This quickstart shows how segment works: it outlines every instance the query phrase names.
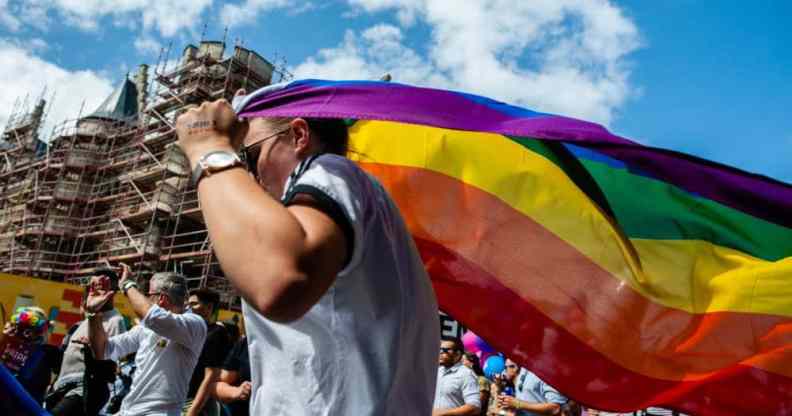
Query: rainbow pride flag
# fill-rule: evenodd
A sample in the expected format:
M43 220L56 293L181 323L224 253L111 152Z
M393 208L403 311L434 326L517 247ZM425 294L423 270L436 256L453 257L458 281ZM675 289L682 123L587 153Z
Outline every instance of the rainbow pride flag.
M234 102L242 117L273 116L352 118L350 157L385 186L399 206L413 234L431 276L442 309L458 319L497 348L569 396L590 407L628 412L655 404L696 415L792 415L792 185L677 152L644 146L614 135L598 124L523 109L475 95L382 82L302 80L269 87Z

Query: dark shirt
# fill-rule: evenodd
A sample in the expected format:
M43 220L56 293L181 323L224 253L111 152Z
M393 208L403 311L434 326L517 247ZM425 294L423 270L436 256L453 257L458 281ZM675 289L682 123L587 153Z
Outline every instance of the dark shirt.
M61 353L58 348L48 344L30 344L11 341L2 355L2 362L17 379L37 403L42 403L48 386L49 386L52 375L58 371L61 359Z
M246 381L251 381L250 366L247 339L243 336L235 345L226 358L223 368L225 370L239 373L236 385L239 385ZM238 401L227 404L232 416L249 416L249 400L244 401Z
M228 334L225 328L221 325L215 324L208 325L207 336L202 351L200 355L191 379L187 397L194 398L203 380L206 368L221 368L225 357L231 346Z

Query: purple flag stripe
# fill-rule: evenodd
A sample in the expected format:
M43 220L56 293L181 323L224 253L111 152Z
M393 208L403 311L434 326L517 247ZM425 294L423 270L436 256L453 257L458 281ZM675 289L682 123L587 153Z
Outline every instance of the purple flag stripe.
M752 215L792 229L792 186L760 175L751 174L734 168L676 152L644 146L613 134L598 124L560 116L538 115L531 117L518 117L501 110L502 104L485 98L474 100L463 94L449 91L407 86L403 84L311 81L307 82L295 82L287 86L253 98L238 114L242 117L285 117L292 116L381 120L427 125L444 128L495 133L513 136L562 141L595 149L666 182Z

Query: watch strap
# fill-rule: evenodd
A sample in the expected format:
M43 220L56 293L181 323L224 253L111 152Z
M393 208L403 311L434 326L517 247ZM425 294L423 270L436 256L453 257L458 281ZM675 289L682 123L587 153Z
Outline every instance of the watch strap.
M203 155L199 160L192 172L191 179L191 183L195 188L203 177L209 176L208 173L216 173L239 166L243 166L244 165L238 155L232 152L223 150L214 150L216 151L211 151ZM234 162L225 166L217 167L210 171L211 167L206 165L205 159L213 153L226 153L233 157Z
M125 282L124 283L121 288L122 292L126 295L127 292L131 287L138 288L138 284L135 281L129 280Z
M202 177L204 174L204 169L202 165L203 157L198 161L198 162L192 172L190 181L193 186L196 187L199 181Z

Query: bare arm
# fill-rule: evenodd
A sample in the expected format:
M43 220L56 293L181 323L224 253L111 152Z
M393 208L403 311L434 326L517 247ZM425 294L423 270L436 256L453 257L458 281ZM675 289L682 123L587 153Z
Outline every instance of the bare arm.
M245 400L249 398L251 388L250 383L246 381L239 386L235 386L239 378L239 373L235 371L221 370L218 380L210 385L210 392L213 397L225 403L229 403L240 400Z
M128 299L133 310L139 319L143 319L148 313L151 308L154 304L149 298L136 287L131 287L124 293ZM125 283L133 277L129 266L125 264L121 263L122 271L119 282L119 287L123 288Z
M292 321L302 316L325 292L342 268L346 253L345 237L339 226L323 212L305 205L294 205L287 208L264 192L244 171L237 169L207 178L200 183L199 192L203 212L215 251L228 277L246 300L267 318L282 322ZM267 253L251 257L250 253Z
M471 404L466 404L464 405L450 409L435 409L433 412L433 416L472 416L479 415L480 411L479 407L477 407Z
M88 314L90 314L88 328L88 338L92 349L97 360L102 360L104 359L108 337L102 323L101 308L111 299L114 292L109 289L109 278L96 276L91 279L89 286L89 293L86 300L85 309Z
M219 377L220 369L208 367L204 371L204 377L200 385L190 408L186 416L191 416L198 415L203 408L206 402L210 397L210 386Z
M143 319L148 313L150 309L154 304L150 301L148 297L142 293L139 289L133 287L127 290L126 295L133 310L138 317L138 318Z
M88 332L88 336L94 355L97 360L105 360L105 354L108 337L103 327L101 314L97 314L89 318Z
M267 194L243 168L225 170L201 180L198 189L202 210L215 251L226 275L249 304L269 319L281 322L288 322L300 318L323 295L343 266L346 258L346 238L340 228L329 216L307 204L300 204L287 208ZM236 151L230 137L237 117L226 101L222 100L211 103L205 103L199 108L189 110L176 121L179 144L194 168L201 156L213 150ZM196 125L212 125L210 129L196 129Z
M517 409L524 410L544 415L555 415L560 414L561 406L555 403L533 403L516 400L518 403L516 407Z
M561 408L560 404L553 403L538 403L519 400L511 396L506 396L502 395L498 397L499 404L504 407L520 410L524 410L543 415L559 415Z

